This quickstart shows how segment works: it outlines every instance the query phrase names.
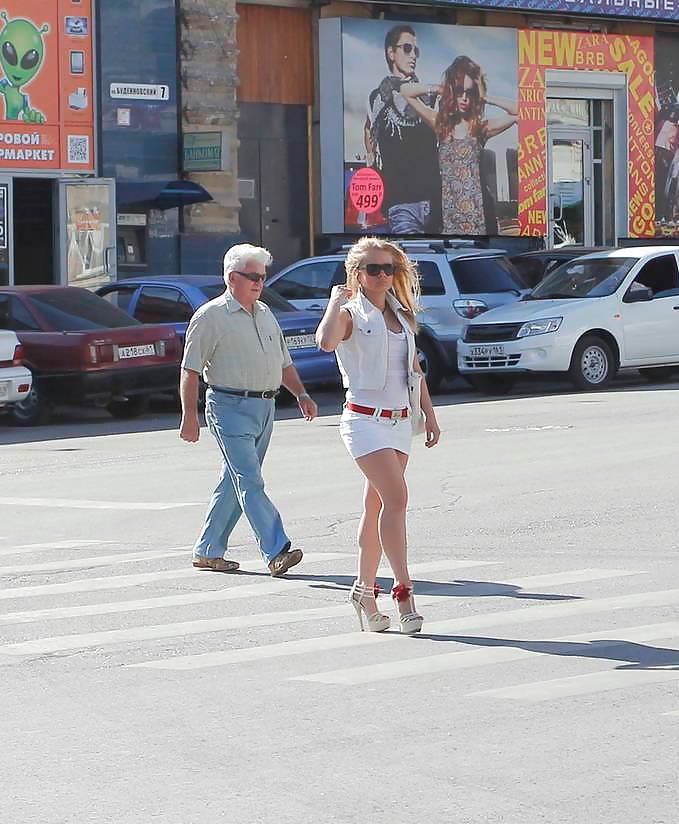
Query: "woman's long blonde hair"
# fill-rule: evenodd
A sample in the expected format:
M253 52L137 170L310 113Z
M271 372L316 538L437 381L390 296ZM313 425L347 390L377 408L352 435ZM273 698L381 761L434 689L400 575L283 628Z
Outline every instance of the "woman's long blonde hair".
M395 269L393 281L392 292L404 308L409 321L414 330L416 326L416 314L420 309L420 282L416 263L409 259L402 249L394 243L375 237L363 237L355 243L348 251L345 262L348 286L352 292L352 297L356 296L361 288L358 279L359 270L365 261L366 254L371 250L387 251L391 254Z

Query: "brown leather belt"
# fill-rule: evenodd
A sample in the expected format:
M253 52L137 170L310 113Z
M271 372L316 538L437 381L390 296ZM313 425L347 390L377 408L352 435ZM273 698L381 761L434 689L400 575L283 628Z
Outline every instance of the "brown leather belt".
M363 415L397 419L396 420L408 417L409 411L407 407L399 410L380 409L369 407L347 402L345 408Z

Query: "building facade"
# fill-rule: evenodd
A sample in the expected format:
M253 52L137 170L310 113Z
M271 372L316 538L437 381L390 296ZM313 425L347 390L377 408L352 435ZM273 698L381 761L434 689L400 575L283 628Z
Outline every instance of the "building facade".
M125 275L217 272L224 247L245 239L271 248L277 268L309 254L323 252L364 233L483 238L503 248L570 243L601 245L679 237L679 1L670 0L503 0L424 3L286 0L241 4L230 0L6 0L0 23L0 283L60 282L90 286Z

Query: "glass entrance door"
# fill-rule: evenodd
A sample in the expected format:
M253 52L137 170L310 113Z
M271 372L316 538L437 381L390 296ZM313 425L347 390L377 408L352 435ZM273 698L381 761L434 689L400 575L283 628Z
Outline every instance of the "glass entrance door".
M115 181L110 179L60 180L60 210L59 223L61 243L61 280L64 285L82 286L93 288L117 279L116 236L116 214Z
M592 156L589 129L550 129L548 133L548 171L549 175L548 236L549 246L578 245L592 245L594 234L594 217L592 187Z

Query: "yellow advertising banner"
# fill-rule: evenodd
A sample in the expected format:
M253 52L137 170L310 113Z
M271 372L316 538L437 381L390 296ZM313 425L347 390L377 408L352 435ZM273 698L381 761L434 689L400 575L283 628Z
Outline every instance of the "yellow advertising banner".
M547 146L545 86L545 72L550 69L616 72L626 75L628 103L628 234L632 237L654 236L655 230L654 133L655 102L654 67L654 46L652 37L535 30L520 30L519 35L519 144L518 152L519 202L518 206L520 235L545 237L547 233Z

